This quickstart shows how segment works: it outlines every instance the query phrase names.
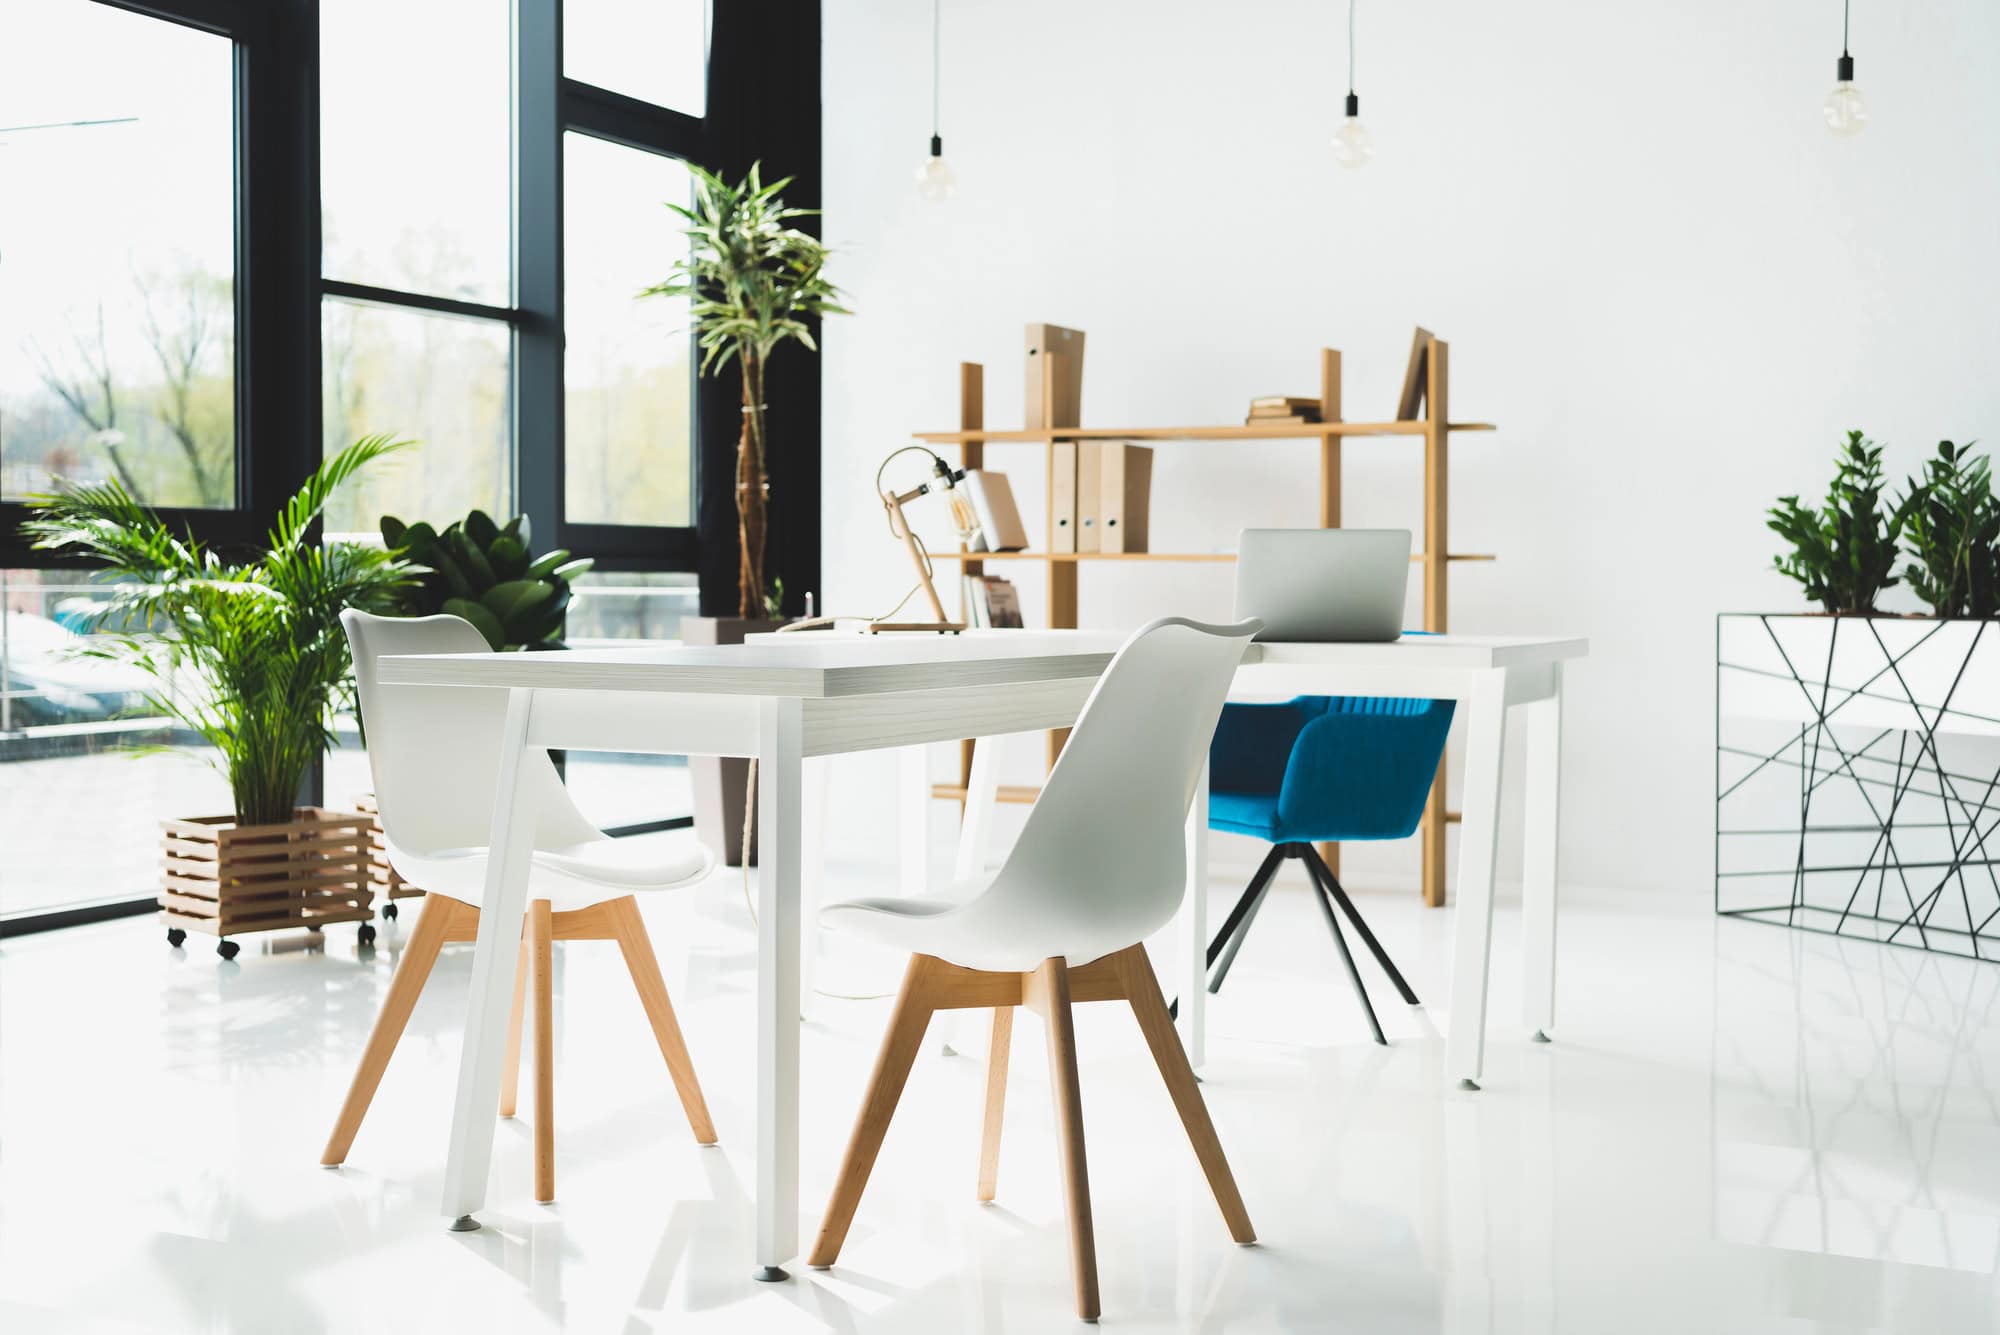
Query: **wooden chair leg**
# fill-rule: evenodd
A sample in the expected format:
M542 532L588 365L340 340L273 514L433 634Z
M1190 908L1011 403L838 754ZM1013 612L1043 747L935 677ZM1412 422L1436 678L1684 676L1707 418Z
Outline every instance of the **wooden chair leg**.
M605 904L612 927L697 1142L704 1145L715 1144L717 1137L693 1064L634 896L627 896Z
M499 1115L504 1118L514 1118L517 1107L517 1095L526 993L530 967L528 946L524 938L517 963L513 998L510 1012L509 1031L500 1095Z
M1047 1024L1050 1072L1070 1227L1076 1305L1079 1318L1094 1322L1100 1315L1097 1270L1068 968L1065 960L1055 956L1039 966L1030 979L1030 995Z
M553 918L551 901L542 899L531 902L529 920L531 968L535 1011L535 1109L533 1131L535 1198L544 1203L554 1200L554 1037L552 985L553 965Z
M320 1162L328 1166L343 1163L457 913L476 911L457 901L435 896L427 899L403 953Z
M1135 945L1113 956L1114 968L1218 1203L1233 1239L1244 1245L1255 1241L1255 1234L1186 1055L1168 1013L1153 970L1142 945Z
M983 1132L978 1185L978 1199L986 1203L995 1199L1014 1012L1014 1007L1001 1006L994 1008L989 1048Z
M809 1257L811 1267L830 1267L838 1256L932 1014L929 990L932 957L917 955L911 959L825 1215Z

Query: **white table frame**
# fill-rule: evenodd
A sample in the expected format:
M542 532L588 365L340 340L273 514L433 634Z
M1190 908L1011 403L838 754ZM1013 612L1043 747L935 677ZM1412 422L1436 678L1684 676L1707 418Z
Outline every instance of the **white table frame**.
M799 1064L801 981L803 760L812 757L931 743L1059 727L1073 723L1122 635L1080 632L1012 632L947 639L804 640L798 643L526 655L390 656L378 665L382 682L507 691L490 848L445 1177L444 1210L457 1230L473 1228L486 1197L503 1058L536 817L521 758L535 748L755 757L759 774L756 1182L755 1277L777 1281L799 1250ZM1582 654L1582 641L1491 641L1440 637L1373 646L1252 645L1238 683L1248 691L1306 691L1467 699L1474 726L1466 808L1462 863L1455 999L1470 999L1478 1014L1451 1026L1452 1069L1479 1075L1498 787L1506 708L1541 705L1531 729L1529 809L1546 835L1531 841L1531 880L1544 884L1531 935L1530 1020L1543 1032L1553 1023L1554 858L1560 659ZM1196 1062L1202 1056L1207 874L1207 795L1205 774L1187 821L1189 887L1176 947L1187 970L1179 1024ZM923 867L922 821L905 821L905 866ZM904 761L905 789L924 777L920 762ZM990 790L991 762L974 777Z

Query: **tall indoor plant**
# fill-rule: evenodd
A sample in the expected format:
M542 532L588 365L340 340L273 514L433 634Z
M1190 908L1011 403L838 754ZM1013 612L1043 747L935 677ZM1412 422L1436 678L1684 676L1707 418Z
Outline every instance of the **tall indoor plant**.
M263 926L311 926L330 921L363 921L372 915L359 862L331 857L343 838L326 836L327 813L294 808L309 768L333 739L331 717L352 696L351 664L339 615L346 606L388 612L412 576L406 563L375 547L320 540L315 523L341 483L377 458L409 444L381 436L361 439L327 459L282 509L260 552L230 559L174 531L115 478L33 497L23 530L38 548L90 560L115 580L100 624L117 628L91 636L89 653L135 665L155 683L149 707L198 734L214 747L233 794L231 818L202 816L167 823L165 869L170 936L178 944L175 907L204 915L190 925L222 935ZM335 819L339 834L354 844L361 822ZM226 938L219 947L226 958L236 951Z
M688 299L704 375L719 375L734 364L740 378L742 405L734 472L738 530L738 615L734 618L689 617L682 622L681 638L694 644L738 643L749 633L769 628L782 612L765 579L767 508L770 496L766 387L768 364L778 348L790 341L816 351L811 322L826 314L846 313L839 291L825 276L829 248L791 222L817 212L787 207L779 196L792 177L765 184L755 163L736 185L693 164L694 187L692 205L667 204L683 220L688 249L665 280L640 295ZM752 793L747 760L696 756L690 764L697 830L705 843L720 849L728 866L755 861L754 833L746 845L744 814Z
M790 224L817 211L786 207L779 194L793 178L763 184L759 163L737 185L691 163L694 185L692 206L666 205L684 220L689 252L675 263L669 277L640 295L688 299L705 374L718 375L734 363L739 369L743 407L735 467L735 495L739 524L739 617L758 618L768 614L764 567L769 484L765 387L768 363L779 346L791 340L817 351L810 322L826 314L845 314L839 290L824 276L829 250L820 240Z

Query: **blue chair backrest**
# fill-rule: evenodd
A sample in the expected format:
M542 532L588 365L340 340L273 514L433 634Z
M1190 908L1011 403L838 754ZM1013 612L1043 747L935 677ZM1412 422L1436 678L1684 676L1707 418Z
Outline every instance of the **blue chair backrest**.
M1226 706L1211 747L1211 786L1215 792L1269 796L1276 806L1273 838L1281 842L1407 838L1417 828L1447 740L1454 711L1453 701L1388 697L1300 697L1282 704Z

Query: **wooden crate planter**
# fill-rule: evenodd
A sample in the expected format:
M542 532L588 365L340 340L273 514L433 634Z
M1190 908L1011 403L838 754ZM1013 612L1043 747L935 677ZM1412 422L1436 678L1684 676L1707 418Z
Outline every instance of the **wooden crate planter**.
M370 816L311 807L297 809L290 823L239 827L230 816L163 820L161 912L170 943L180 946L189 930L218 936L218 953L232 959L239 945L229 938L248 932L301 928L317 931L330 923L357 922L363 945L373 940L373 889L368 875Z
M383 901L382 916L390 920L399 916L395 900L423 896L425 891L404 879L391 864L387 852L386 837L379 821L379 812L374 794L368 793L356 797L354 809L369 818L368 843L369 854L368 875L372 888Z

